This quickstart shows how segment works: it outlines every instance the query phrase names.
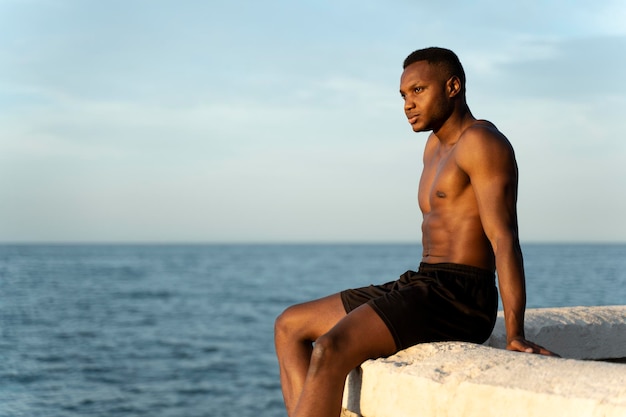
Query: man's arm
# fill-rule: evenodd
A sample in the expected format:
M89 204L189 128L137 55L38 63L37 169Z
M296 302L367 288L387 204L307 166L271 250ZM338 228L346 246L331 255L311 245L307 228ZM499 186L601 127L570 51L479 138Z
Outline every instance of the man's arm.
M516 205L518 176L514 152L508 140L493 127L473 127L466 131L457 151L457 164L468 175L476 197L483 229L492 246L495 257L500 293L503 305L507 337L507 349L532 353L553 354L545 349L525 339L524 328L524 315L526 304L525 280L522 255L519 241Z

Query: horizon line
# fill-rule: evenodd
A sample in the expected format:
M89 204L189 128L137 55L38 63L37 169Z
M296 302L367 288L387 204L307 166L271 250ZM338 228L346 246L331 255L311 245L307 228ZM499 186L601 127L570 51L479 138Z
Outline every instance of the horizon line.
M101 241L97 240L89 241L41 240L43 241L0 241L0 246L61 246L65 245L70 246L235 246L272 245L276 246L303 245L326 245L330 246L335 245L339 246L344 245L412 245L421 246L421 242L405 240L392 241L388 240L364 240L360 241L352 240L341 240L333 241L311 240L275 241L271 240L229 241L196 241L174 240L144 241L140 240L124 241ZM614 240L534 240L531 239L519 241L523 245L619 245L626 244L626 240L622 241Z

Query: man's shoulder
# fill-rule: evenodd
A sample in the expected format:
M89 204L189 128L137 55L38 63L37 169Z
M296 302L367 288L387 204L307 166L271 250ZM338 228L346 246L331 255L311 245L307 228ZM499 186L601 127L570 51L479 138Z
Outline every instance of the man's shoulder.
M476 120L468 127L462 132L461 138L471 138L475 140L494 138L502 139L504 136L492 122L485 120Z
M424 159L426 160L430 158L436 150L436 149L439 145L439 141L437 137L434 133L431 132L428 137L426 143L424 150Z
M459 139L460 151L469 150L477 151L484 147L493 149L493 147L507 149L511 149L511 145L505 135L492 123L486 120L476 120L473 124L465 129Z
M457 145L455 160L460 168L467 172L477 167L495 167L501 164L504 166L515 166L515 156L512 146L504 134L501 133L494 124L487 121L480 120L473 124L464 131Z

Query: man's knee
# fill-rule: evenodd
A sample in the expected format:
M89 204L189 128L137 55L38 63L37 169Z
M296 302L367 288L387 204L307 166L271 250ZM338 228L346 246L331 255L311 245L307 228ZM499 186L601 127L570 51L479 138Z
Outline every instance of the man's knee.
M331 296L326 298L300 304L293 305L287 308L276 318L274 326L275 336L276 341L285 339L290 340L310 343L326 332L345 316L345 311L342 303L340 299L334 296Z
M286 337L292 337L297 335L297 330L301 327L298 325L298 321L295 306L292 306L285 309L276 319L274 325L274 330L275 338Z
M342 338L330 332L323 335L318 338L315 341L311 358L311 366L319 368L327 366L336 368L341 366L345 361L343 357L347 350L342 348Z
M276 337L288 331L289 327L288 322L289 324L289 308L287 308L277 317L274 323L274 333Z

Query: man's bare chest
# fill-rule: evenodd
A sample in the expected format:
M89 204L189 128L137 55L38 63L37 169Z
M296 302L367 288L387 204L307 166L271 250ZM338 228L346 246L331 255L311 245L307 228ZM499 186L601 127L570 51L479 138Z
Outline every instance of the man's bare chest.
M459 197L465 193L470 185L469 177L458 165L453 153L449 153L451 154L425 161L424 169L420 181L418 195L420 207L425 214L432 210L455 202Z

